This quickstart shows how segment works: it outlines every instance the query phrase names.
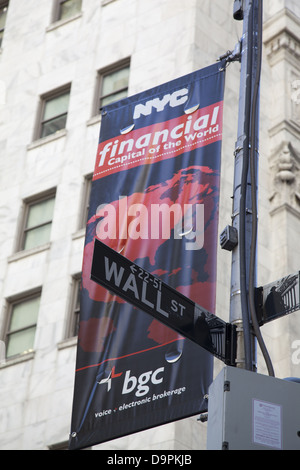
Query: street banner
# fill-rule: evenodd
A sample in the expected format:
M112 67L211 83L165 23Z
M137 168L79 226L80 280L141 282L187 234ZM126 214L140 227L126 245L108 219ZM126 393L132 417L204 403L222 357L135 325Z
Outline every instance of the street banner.
M189 339L208 351L228 365L235 366L236 354L236 330L235 326L224 321L197 304L150 273L123 256L95 237L93 260L91 274L91 279L138 308L156 318L165 325L170 327L184 337Z
M142 269L125 279L115 263L108 264L106 274L131 297L140 297L135 280L140 275L145 289L141 304L154 303L146 295L146 284L152 282L156 298L156 306L166 313L159 287L160 281L174 289L210 313L215 314L216 274L216 258L218 238L218 218L225 66L221 62L102 108L101 128L92 185L83 259L79 328L72 417L69 449L80 449L203 412L207 410L207 394L213 373L213 355L190 339L138 307L91 279L92 264L97 262L93 255L96 239ZM173 297L168 304L174 318L180 319L184 313L184 305Z

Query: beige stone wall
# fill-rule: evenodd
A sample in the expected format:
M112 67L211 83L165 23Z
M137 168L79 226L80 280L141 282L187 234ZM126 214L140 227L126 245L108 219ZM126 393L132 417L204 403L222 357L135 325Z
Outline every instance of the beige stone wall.
M70 426L76 347L75 340L65 340L71 292L71 278L81 270L84 233L77 228L83 188L83 177L93 171L100 121L92 115L97 70L131 56L130 95L210 64L239 41L242 25L232 19L232 0L117 0L111 1L83 0L82 13L71 21L52 24L53 4L48 0L11 0L0 57L0 335L4 330L8 300L21 293L42 286L42 298L36 335L34 353L19 360L0 364L0 449L45 449L49 446L67 441ZM297 0L265 0L264 52L261 91L261 108L259 182L258 284L263 285L300 268L300 198L300 144L300 6ZM194 417L101 445L99 448L116 449L205 449L206 427ZM234 152L236 140L240 65L234 62L226 71L225 108L219 231L231 222ZM50 244L23 254L16 250L23 200L53 187L58 188ZM278 377L300 376L300 337L299 312L262 328ZM40 95L71 81L72 89L66 132L38 141L33 139ZM229 316L231 254L218 249L218 268L217 315L228 321ZM264 362L259 354L259 371L265 372ZM215 362L215 374L223 367L219 360Z

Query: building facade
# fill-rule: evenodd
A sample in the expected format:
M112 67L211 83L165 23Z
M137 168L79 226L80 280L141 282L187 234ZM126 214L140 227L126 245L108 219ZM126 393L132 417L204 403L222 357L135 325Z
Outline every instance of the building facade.
M233 49L241 37L242 23L233 19L233 0L37 0L0 0L0 354L0 449L56 449L66 447L70 429L77 338L78 296L90 184L94 165L101 122L99 110L104 103L139 92L209 65L229 49ZM259 218L257 272L257 285L264 285L300 270L300 8L298 0L265 0L261 97L259 177ZM99 445L94 449L205 449L206 425L198 421L196 416ZM234 159L233 154L237 137L237 130L240 66L239 62L228 65L226 76L219 231L231 223ZM300 376L300 317L295 313L264 326L262 330L277 377ZM218 248L217 316L229 321L231 254ZM258 372L267 373L264 362L258 350ZM224 365L216 360L215 375Z

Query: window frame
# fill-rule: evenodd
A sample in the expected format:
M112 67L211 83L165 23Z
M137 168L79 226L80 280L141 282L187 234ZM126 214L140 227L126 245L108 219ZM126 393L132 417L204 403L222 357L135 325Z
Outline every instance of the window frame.
M128 94L129 87L130 69L130 62L131 62L130 58L126 58L113 64L109 66L99 70L97 74L97 80L98 84L97 89L97 96L95 102L95 107L94 114L96 115L100 114L101 110L103 106L102 104L102 100L110 96L116 95L122 91L127 91L126 97ZM129 68L128 81L127 86L119 89L111 93L106 94L102 94L103 86L105 78L114 73L125 68Z
M91 191L92 183L93 173L88 173L90 174L85 175L83 184L82 193L81 203L80 216L78 229L80 230L86 228L87 220L88 222L88 217L90 202Z
M78 336L80 308L80 297L81 277L81 273L78 273L72 276L71 287L70 302L69 311L69 315L67 324L66 337L65 339L70 339Z
M33 227L28 228L27 225L30 212L30 208L35 205L41 203L50 199L54 199L54 203L55 205L56 187L46 192L29 198L23 201L23 215L22 226L21 226L19 242L17 251L22 251L33 250L45 244L43 243L39 244L34 247L30 248L25 248L26 235L30 230L34 230L51 223L52 227L54 211L53 212L52 219L42 223L38 224ZM46 243L50 243L51 237L49 237L49 241Z
M0 0L0 10L4 10L6 8L8 11L9 5L9 0ZM1 35L2 32L2 38L0 37L0 51L2 48L2 46L4 34L5 30L6 22L5 20L5 24L4 27L0 29L0 35Z
M55 0L54 10L53 17L53 22L67 22L72 19L76 17L81 14L82 10L82 3L81 1L81 6L79 11L68 17L64 18L61 17L62 8L62 4L69 0Z
M38 310L37 319L35 323L29 323L25 326L12 330L10 328L12 321L14 309L15 306L28 301L32 299L39 298L41 299L42 289L41 287L32 290L7 299L7 311L5 332L4 336L5 350L5 361L12 361L17 358L25 355L34 352L34 344L29 350L25 350L13 355L7 356L8 346L11 336L30 329L35 328L34 335L34 342L37 328L39 312ZM39 309L40 311L40 304Z
M67 122L69 110L69 104L67 111L64 113L59 114L54 117L50 119L44 119L45 112L47 103L48 102L57 98L69 92L69 101L70 103L71 89L71 83L70 83L55 89L51 91L40 96L39 110L37 124L35 133L34 140L46 139L50 138L50 139L58 133L66 130L67 126ZM65 126L62 128L46 136L42 136L43 129L43 125L48 122L62 116L66 116Z

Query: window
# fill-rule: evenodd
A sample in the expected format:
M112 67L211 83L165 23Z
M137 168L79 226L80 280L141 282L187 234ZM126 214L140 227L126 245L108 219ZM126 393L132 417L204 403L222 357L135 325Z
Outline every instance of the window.
M99 107L100 109L104 106L121 99L127 97L128 91L130 64L128 60L118 65L105 70L99 73L100 83L100 88ZM99 110L98 108L97 112L98 114Z
M33 350L36 328L38 314L40 303L40 292L39 292L13 302L9 306L9 327L6 334L6 357L8 358L28 352Z
M2 2L0 0L0 49L2 44L5 26L8 7L9 2L8 1Z
M55 196L53 193L45 197L32 200L26 204L25 211L25 220L20 248L23 250L34 248L50 241L50 234L51 230L53 213L54 209Z
M81 279L81 275L79 274L73 277L72 285L71 304L70 313L69 326L69 330L67 333L67 337L73 337L78 335L79 324L80 304L80 295Z
M83 194L82 203L81 216L80 221L79 228L85 228L87 223L88 217L91 190L92 182L92 174L85 176L84 183Z
M42 99L41 114L41 120L38 134L37 138L42 138L55 133L60 130L65 129L68 111L69 100L70 94L70 86L69 86L58 91L50 94Z
M58 3L57 20L65 20L74 16L79 13L80 13L82 4L82 0L59 0Z

